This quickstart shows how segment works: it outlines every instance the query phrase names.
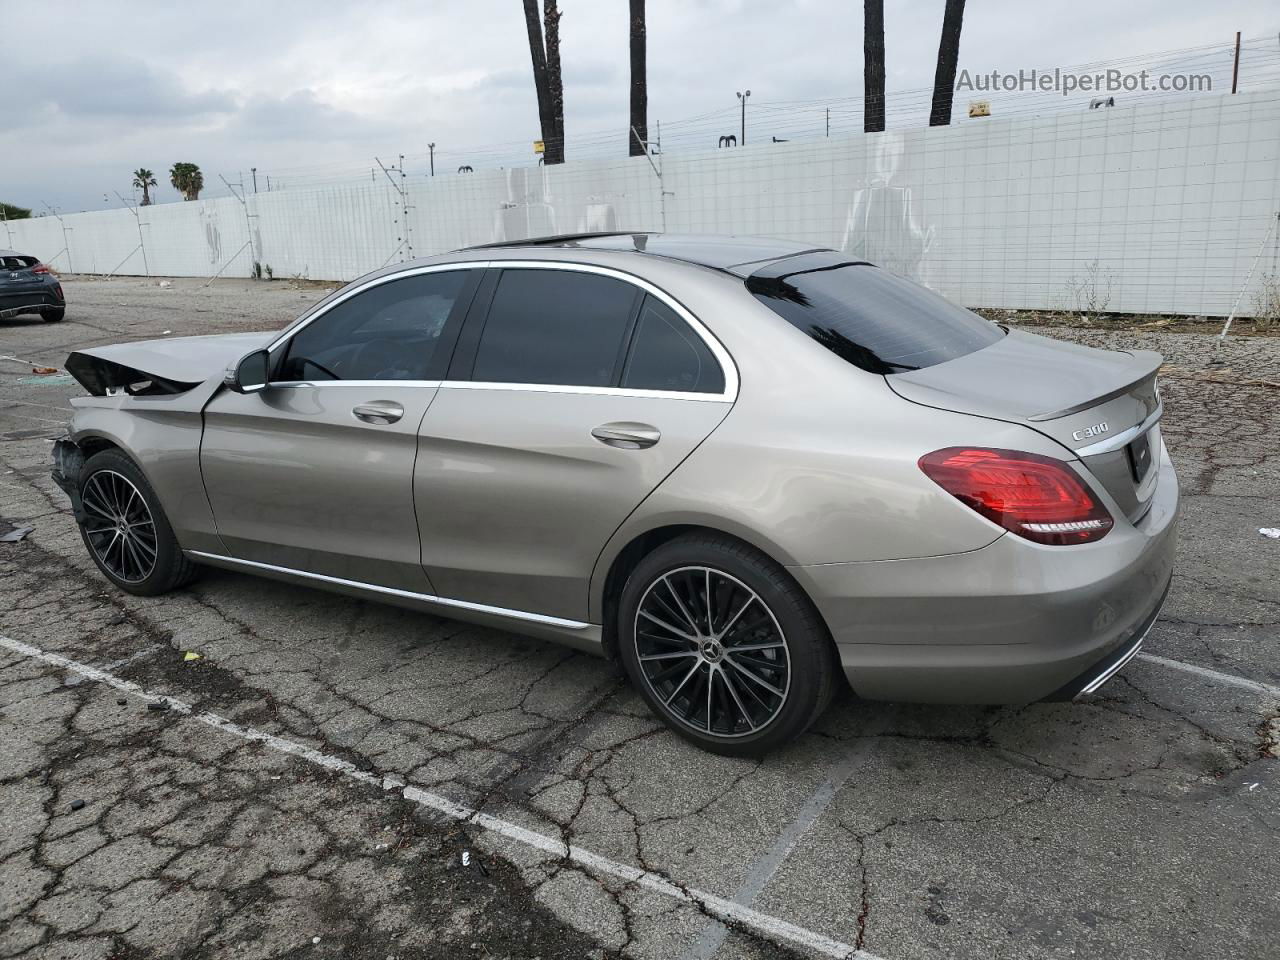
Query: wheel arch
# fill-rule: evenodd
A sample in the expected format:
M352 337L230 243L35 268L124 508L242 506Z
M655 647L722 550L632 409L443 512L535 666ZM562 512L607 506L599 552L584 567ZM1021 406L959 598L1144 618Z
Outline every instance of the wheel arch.
M75 432L71 437L83 453L85 462L97 454L109 450L114 450L128 458L154 488L151 477L138 456L116 435L97 428L93 428Z
M106 450L114 449L129 457L136 465L137 461L118 441L103 435L90 433L77 438L75 442L84 454L86 462L90 457Z
M92 401L76 407L70 437L81 449L86 459L103 450L116 449L135 466L150 487L183 549L199 549L221 554L227 552L218 537L199 467L199 452L202 424L199 414L179 411L173 416L139 416L140 410L107 406Z
M690 534L707 534L732 540L754 549L785 568L789 557L774 543L749 533L746 537L732 525L701 519L689 518L654 524L640 531L630 530L626 536L615 535L599 559L591 582L590 619L602 625L602 644L606 658L617 659L617 606L626 580L643 558L662 545L678 537ZM813 605L813 600L803 586L792 578L797 588Z

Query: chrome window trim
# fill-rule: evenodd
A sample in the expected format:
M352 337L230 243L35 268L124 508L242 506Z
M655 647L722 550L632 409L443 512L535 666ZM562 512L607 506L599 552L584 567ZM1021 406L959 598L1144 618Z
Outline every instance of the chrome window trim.
M520 390L524 391L726 402L734 402L737 398L740 382L737 367L727 349L701 321L673 297L644 278L617 268L552 260L486 260L482 261L466 261L409 268L370 280L354 288L305 319L288 327L265 348L270 352L275 351L293 336L348 299L375 286L405 277L428 273L477 269L545 269L601 275L627 282L654 296L675 312L700 337L719 363L725 379L725 388L719 393L652 390L615 387L596 387L576 385L494 383L478 381L291 381L271 382L269 386L326 385L430 385L464 389Z
M439 387L451 389L512 391L609 396L640 399L668 399L720 403L733 403L732 398L719 393L668 391L631 388L603 387L475 381L442 381Z
M244 566L357 589L512 619L525 621L574 630L581 630L590 627L589 623L547 615L515 610L484 604L442 597L362 582L275 565L194 550L185 550L184 554L192 558Z
M333 380L311 381L272 381L269 386L273 388L324 387L356 387L371 388L404 387L437 388L441 386L444 381L436 380L407 380L379 379L377 380Z
M305 316L284 329L277 338L265 348L270 352L276 350L289 339L341 304L362 292L382 284L407 277L436 272L484 269L489 266L489 261L468 261L462 262L414 267L371 279L349 290L340 297L325 305L309 316Z
M1141 423L1120 432L1111 437L1103 439L1075 450L1076 456L1085 457L1106 453L1121 449L1155 425L1160 421L1163 411L1163 405L1162 400L1153 412Z

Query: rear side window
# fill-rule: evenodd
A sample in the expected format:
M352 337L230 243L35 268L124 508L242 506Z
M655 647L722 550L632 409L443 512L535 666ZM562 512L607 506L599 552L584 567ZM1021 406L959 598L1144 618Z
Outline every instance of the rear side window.
M647 296L641 309L621 384L624 388L690 392L721 393L724 389L724 376L720 366L703 340L670 307L651 296Z
M882 375L924 368L972 353L1001 339L1004 331L976 314L953 304L923 287L865 263L835 262L835 254L817 254L772 265L747 279L748 290L784 319L829 350L859 368Z
M618 279L586 273L542 269L504 270L497 286L477 348L472 377L473 381L611 387L616 381L631 320L641 292L635 287Z

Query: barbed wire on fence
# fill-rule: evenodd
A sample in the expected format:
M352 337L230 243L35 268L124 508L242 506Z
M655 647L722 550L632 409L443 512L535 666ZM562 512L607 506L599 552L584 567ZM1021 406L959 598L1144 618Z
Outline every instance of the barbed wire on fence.
M798 100L752 99L748 108L748 125L762 143L775 138L798 141L862 133L864 100L862 94ZM1133 74L1144 68L1151 73L1190 73L1206 70L1216 90L1229 90L1233 51L1229 45L1218 43L1089 62L1060 68L1063 73L1082 75L1111 69ZM471 167L471 171L537 163L531 143L541 135L532 132L530 137L459 147L438 144L434 151L439 176L457 175L457 167ZM660 120L664 149L685 151L715 149L720 136L739 132L739 105L733 103L686 118ZM1030 117L1082 111L1090 97L1071 100L1054 91L1026 91L1004 95L979 93L955 97L953 122L965 122L968 99L989 99L995 118ZM293 189L375 178L376 163L350 160L314 165L272 168L273 189ZM1248 91L1280 86L1280 47L1273 36L1241 41L1242 89ZM584 131L561 138L569 160L626 156L630 142L626 129ZM884 97L888 130L925 124L933 93L932 86L892 92ZM1153 90L1117 100L1120 105L1144 104L1189 98L1186 92ZM424 150L404 154L411 176L426 174L433 154Z
M558 233L661 230L785 236L837 249L917 279L970 306L1070 310L1086 288L1111 311L1225 315L1250 301L1243 288L1275 283L1280 267L1280 236L1266 237L1280 206L1280 89L1166 99L1095 111L995 117L943 127L857 132L732 149L675 150L667 124L654 124L654 155L573 158L559 166L474 167L471 173L431 177L406 154L368 176L251 194L229 176L226 189L241 196L145 207L145 226L134 208L14 222L15 238L61 268L101 273L133 264L131 248L142 245L152 274L250 276L256 264L278 277L346 280L390 262L491 241ZM436 149L438 170L448 155Z

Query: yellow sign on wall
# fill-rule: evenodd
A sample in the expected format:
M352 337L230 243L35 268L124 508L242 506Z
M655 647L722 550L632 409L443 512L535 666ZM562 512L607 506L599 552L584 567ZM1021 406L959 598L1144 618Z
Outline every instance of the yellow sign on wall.
M539 154L544 154L544 142L541 140L535 140L533 143L533 149L534 153Z

